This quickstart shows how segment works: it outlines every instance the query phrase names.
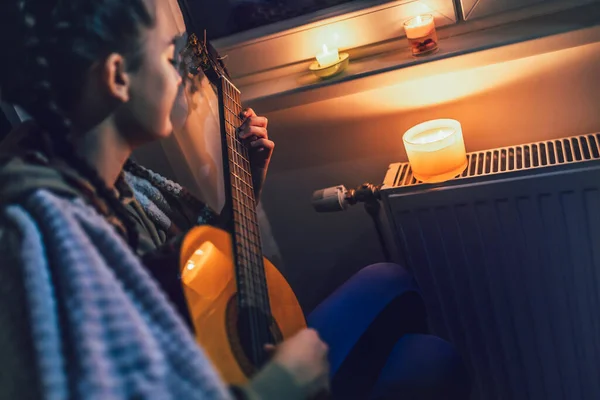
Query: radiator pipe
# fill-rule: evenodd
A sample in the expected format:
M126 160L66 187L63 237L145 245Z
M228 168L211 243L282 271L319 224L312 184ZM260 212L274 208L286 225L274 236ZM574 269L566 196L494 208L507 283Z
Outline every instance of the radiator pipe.
M391 256L384 237L381 219L381 196L380 192L383 185L374 185L369 183L365 183L354 189L347 189L342 185L314 191L312 198L312 204L317 212L330 212L343 211L350 205L354 205L360 202L364 203L364 207L366 211L372 218L377 234L385 261L390 262Z

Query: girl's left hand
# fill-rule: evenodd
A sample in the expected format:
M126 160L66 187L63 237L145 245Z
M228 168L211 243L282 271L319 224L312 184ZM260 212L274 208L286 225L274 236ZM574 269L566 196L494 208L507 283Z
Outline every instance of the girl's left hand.
M243 110L240 116L244 119L238 130L238 134L241 139L247 140L249 148L251 170L253 178L254 189L258 201L258 196L265 180L270 160L275 146L274 142L269 139L267 130L268 120L266 117L259 116L250 108Z

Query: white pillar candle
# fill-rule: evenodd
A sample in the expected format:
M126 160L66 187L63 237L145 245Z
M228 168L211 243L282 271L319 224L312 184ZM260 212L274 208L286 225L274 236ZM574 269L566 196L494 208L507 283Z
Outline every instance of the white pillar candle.
M442 182L453 178L463 172L467 165L466 153L461 126L458 121L450 119L440 119L422 123L411 128L404 134L403 139L409 161L415 178L426 183L433 183Z

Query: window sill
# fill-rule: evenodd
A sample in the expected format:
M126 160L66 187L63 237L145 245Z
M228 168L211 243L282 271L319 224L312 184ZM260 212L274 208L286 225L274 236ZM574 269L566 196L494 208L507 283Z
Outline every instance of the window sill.
M323 44L340 50L351 49L385 41L403 35L402 23L412 16L420 14L433 14L438 27L454 24L457 20L453 0L401 0L389 1L373 0L366 3L371 7L356 9L357 4L349 3L345 6L343 14L314 21L315 15L310 15L300 18L305 23L301 25L298 20L287 21L229 37L216 40L212 43L222 56L226 56L226 62L229 72L234 79L262 73L311 59L321 50Z
M351 51L351 61L348 69L338 76L328 80L321 80L313 76L308 70L309 61L239 78L234 81L242 92L245 103L264 113L383 87L407 80L421 78L438 74L517 59L600 41L600 3L540 16L536 16L498 25L499 19L461 23L439 30L440 50L434 55L421 59L413 58L407 48L406 38ZM515 18L508 14L499 18ZM501 47L502 51L493 51Z

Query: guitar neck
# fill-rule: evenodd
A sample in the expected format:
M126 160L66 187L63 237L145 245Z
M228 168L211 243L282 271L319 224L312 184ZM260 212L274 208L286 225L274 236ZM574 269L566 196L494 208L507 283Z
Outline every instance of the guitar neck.
M238 305L243 308L256 308L267 315L271 315L265 276L260 233L256 209L256 203L251 172L248 147L239 139L237 129L243 121L240 115L242 110L239 91L226 77L221 77L218 90L221 115L223 159L224 166L225 188L227 201L225 206L225 210L229 217L229 229L232 234L237 283L238 287Z

